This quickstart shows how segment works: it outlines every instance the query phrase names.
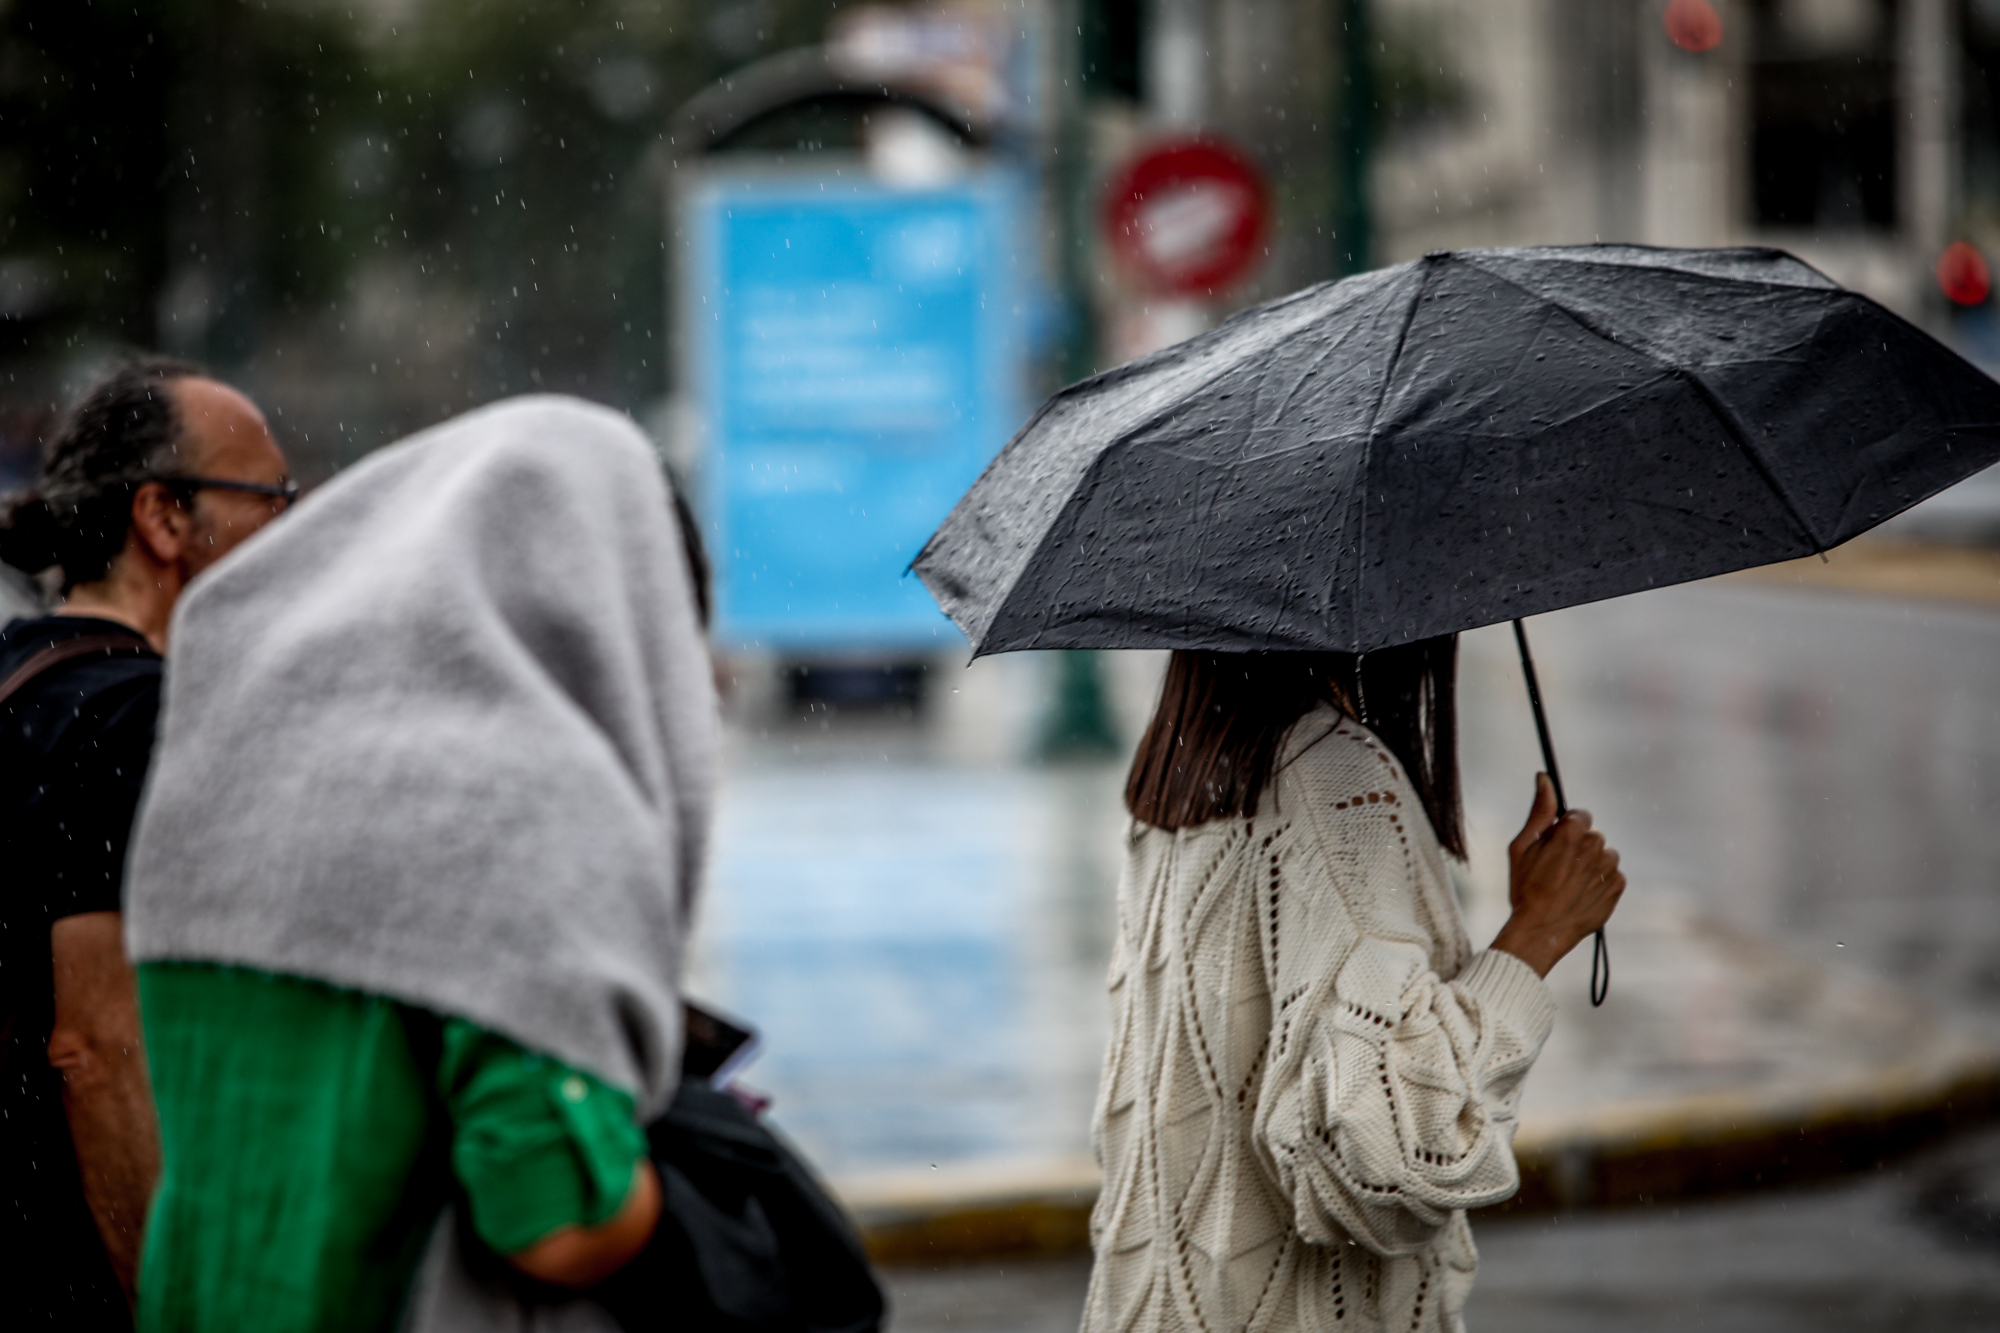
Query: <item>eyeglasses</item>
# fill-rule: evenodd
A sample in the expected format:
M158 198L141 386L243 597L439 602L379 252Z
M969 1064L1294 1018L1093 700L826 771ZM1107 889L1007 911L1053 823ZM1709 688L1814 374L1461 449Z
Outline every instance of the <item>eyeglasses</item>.
M283 500L287 509L299 499L300 489L298 483L287 480L281 483L272 484L190 475L173 475L156 479L171 490L180 490L190 493L202 489L224 490L259 495Z

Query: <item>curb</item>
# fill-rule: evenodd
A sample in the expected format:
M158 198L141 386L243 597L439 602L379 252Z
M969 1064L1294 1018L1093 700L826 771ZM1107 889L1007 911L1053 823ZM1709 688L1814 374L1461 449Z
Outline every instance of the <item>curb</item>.
M871 1260L888 1265L1009 1256L1066 1254L1089 1251L1088 1219L1100 1187L1099 1169L1090 1157L1066 1157L971 1164L942 1170L889 1172L836 1179L833 1190L857 1222Z
M1480 1211L1481 1215L1516 1216L1584 1208L1614 1208L1741 1193L1774 1186L1803 1184L1860 1171L1969 1125L2000 1117L2000 1055L1969 1045L1941 1059L1890 1067L1863 1079L1805 1092L1703 1094L1658 1103L1606 1107L1556 1123L1532 1120L1524 1124L1516 1145L1522 1186L1512 1200Z
M1658 1102L1612 1105L1573 1116L1529 1118L1515 1141L1522 1187L1510 1201L1478 1212L1477 1216L1526 1216L1583 1208L1632 1207L1826 1180L1863 1170L1970 1125L2000 1117L2000 1053L1968 1044L1941 1059L1890 1067L1866 1078L1814 1090L1705 1094ZM859 1224L871 1259L885 1265L1072 1253L1089 1249L1088 1218L1099 1188L1098 1170L1088 1157L968 1165L943 1171L892 1172L838 1179L834 1188Z
M1958 604L1973 607L2000 607L2000 552L1980 547L1863 536L1827 552L1825 558L1810 557L1718 576L1723 580L1758 583L1810 590L1872 594Z

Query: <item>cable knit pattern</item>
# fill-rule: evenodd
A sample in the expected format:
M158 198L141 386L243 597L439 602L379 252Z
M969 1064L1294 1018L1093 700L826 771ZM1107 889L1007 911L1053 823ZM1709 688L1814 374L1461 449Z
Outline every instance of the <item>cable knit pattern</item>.
M1096 1259L1082 1333L1194 1333L1457 1330L1478 1262L1463 1210L1509 1198L1519 1183L1511 1146L1521 1085L1551 1026L1554 1008L1541 979L1510 954L1471 951L1452 893L1445 857L1401 765L1371 733L1324 705L1297 724L1256 818L1217 821L1173 834L1135 823L1119 897L1120 925L1110 978L1114 1020L1094 1125L1105 1185L1091 1222Z

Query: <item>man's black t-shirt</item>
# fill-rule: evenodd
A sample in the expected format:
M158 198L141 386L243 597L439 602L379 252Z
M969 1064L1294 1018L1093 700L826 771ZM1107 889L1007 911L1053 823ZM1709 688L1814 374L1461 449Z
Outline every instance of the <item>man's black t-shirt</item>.
M0 1300L10 1309L9 1327L129 1328L125 1305L81 1189L58 1077L47 1064L46 1047L54 1012L50 933L54 921L76 914L118 909L126 850L152 747L161 689L162 659L151 655L76 658L52 667L0 704L0 1021L7 1025L0 1046L0 1272ZM15 620L0 631L0 680L47 646L84 634L132 634L124 626L84 616Z

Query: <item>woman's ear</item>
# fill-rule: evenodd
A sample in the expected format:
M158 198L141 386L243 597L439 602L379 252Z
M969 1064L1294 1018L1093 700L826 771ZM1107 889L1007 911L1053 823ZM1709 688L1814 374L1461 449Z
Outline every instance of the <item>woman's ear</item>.
M1328 692L1335 706L1350 719L1359 721L1359 713L1347 690L1336 680L1330 676L1326 680Z

